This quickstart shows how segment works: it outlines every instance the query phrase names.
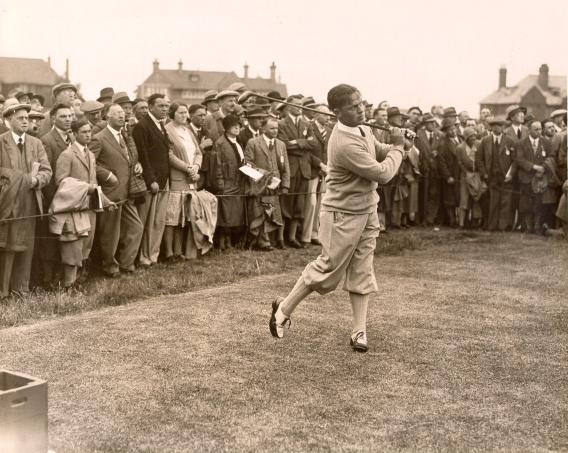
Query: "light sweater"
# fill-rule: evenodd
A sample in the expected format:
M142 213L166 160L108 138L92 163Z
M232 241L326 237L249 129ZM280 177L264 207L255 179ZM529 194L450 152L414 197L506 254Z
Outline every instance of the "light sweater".
M326 178L327 188L322 201L322 211L336 211L354 214L367 214L376 211L379 198L377 191L378 183L384 184L391 180L396 174L402 161L404 151L402 145L385 145L376 140L369 126L361 126L357 128L347 128L336 125L331 133L328 144L328 172ZM386 153L386 157L381 162L377 161Z

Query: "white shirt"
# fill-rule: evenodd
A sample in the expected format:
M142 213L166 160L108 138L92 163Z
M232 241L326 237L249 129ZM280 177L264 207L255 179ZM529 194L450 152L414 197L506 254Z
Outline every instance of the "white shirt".
M538 147L539 140L538 138L534 139L533 137L529 136L533 150L536 150Z
M55 130L59 133L63 140L67 143L67 139L69 138L69 135L71 131L68 131L66 132L54 126Z
M262 135L265 141L268 148L270 149L270 148L271 143L274 147L274 139L271 139L269 138L264 134Z
M253 137L257 137L260 133L260 131L256 131L249 126L251 125L248 125L248 128L253 135Z
M109 125L107 127L113 135L116 140L120 146L121 140L121 133L113 128Z
M244 160L244 154L242 149L240 145L235 138L227 136L227 139L232 143L236 145L238 153L240 157L241 161Z
M521 126L519 125L512 125L513 129L515 133L515 135L518 135L521 130Z
M15 133L12 130L11 133L13 137L16 144L18 144L19 140L21 139L23 144L25 144L25 140L26 134L24 133L20 136L19 136Z
M337 124L337 128L342 131L351 133L358 136L363 136L361 129L358 127L351 127L344 124L340 121L338 121Z
M493 142L495 143L496 139L498 144L499 143L500 145L502 138L502 134L498 135L496 135L496 134L492 132Z
M289 114L290 119L291 118L293 123L297 126L299 121L299 116L295 117L291 114Z
M82 145L78 142L76 140L75 144L78 149L82 152L86 154L86 147Z
M156 125L156 126L162 133L162 123L150 112L148 112L149 116Z

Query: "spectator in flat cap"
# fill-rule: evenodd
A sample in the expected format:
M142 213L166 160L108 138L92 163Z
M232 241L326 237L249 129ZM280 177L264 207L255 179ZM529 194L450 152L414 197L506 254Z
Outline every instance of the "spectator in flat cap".
M215 100L219 103L220 107L218 111L206 118L205 128L208 132L208 135L214 142L223 135L224 131L222 123L222 119L226 116L234 113L237 105L237 98L240 94L235 91L225 90L220 92L215 96Z
M245 84L241 82L235 82L228 86L226 90L227 91L233 91L238 93L241 94L248 90Z
M53 105L64 104L70 107L72 106L74 100L77 96L77 89L74 84L68 83L61 83L56 85L52 89ZM53 125L51 121L51 116L48 116L43 122L39 134L39 138L46 134L52 129Z
M241 124L239 118L231 113L222 118L223 135L217 139L214 146L215 152L222 170L222 180L220 185L217 189L217 194L226 196L218 199L218 243L221 251L240 243L243 239L245 220L245 200L243 196L246 176L238 169L245 164L244 150L238 142L237 138L241 130Z
M34 246L34 237L36 229L36 216L43 213L43 203L41 190L51 179L52 171L43 146L40 140L28 134L28 114L31 109L29 105L19 103L15 99L16 103L2 110L3 117L10 125L10 130L0 135L0 171L5 176L1 193L2 201L10 217L30 217L22 220L0 223L0 235L3 239L0 245L0 294L6 296L11 291L22 293L28 293Z
M155 93L148 98L149 112L134 126L132 134L142 167L142 172L146 185L150 192L146 194L146 201L138 206L140 217L145 227L139 254L139 261L142 266L147 267L157 263L163 234L165 226L168 196L167 192L170 173L169 158L170 141L164 124L171 104L165 95Z
M61 103L56 103L50 111L50 116L53 127L47 134L41 136L41 140L45 149L51 168L55 169L60 154L70 146L75 140L74 136L71 130L71 124L74 117L72 109L69 105ZM57 285L58 280L62 271L61 265L60 246L59 242L55 240L56 236L49 232L48 219L43 219L40 225L41 231L40 237L36 242L39 252L39 256L41 271L41 281L43 286L47 288ZM47 210L51 203L57 189L57 184L54 174L50 182L43 189L43 194L45 203L44 208Z
M238 104L242 106L245 110L248 110L252 108L256 103L256 97L253 92L247 91L240 95L237 100Z
M204 95L204 99L201 104L205 106L207 111L207 115L212 115L218 111L220 107L219 108L219 103L217 102L216 97L218 93L216 90L208 90Z
M114 89L111 87L105 87L100 90L100 95L97 100L97 101L102 103L106 106L110 105L112 103L112 99L114 94Z
M243 150L245 149L247 144L250 139L258 137L261 133L261 127L264 121L268 116L263 109L259 108L254 109L250 110L246 113L247 121L247 125L243 127L237 139Z
M86 101L81 105L81 109L85 117L91 125L91 136L95 135L106 127L106 122L102 121L102 117L101 113L104 106L101 102L90 100L92 101Z
M36 111L32 109L28 114L29 120L28 134L34 137L37 137L40 129L41 123L45 118L45 115L41 112Z

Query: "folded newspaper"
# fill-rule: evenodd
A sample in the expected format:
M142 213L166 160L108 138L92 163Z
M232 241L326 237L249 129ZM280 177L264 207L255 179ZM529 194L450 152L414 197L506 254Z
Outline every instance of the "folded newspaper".
M244 174L249 177L256 182L260 180L263 176L263 175L264 174L257 170L252 167L245 165L239 168L239 170Z

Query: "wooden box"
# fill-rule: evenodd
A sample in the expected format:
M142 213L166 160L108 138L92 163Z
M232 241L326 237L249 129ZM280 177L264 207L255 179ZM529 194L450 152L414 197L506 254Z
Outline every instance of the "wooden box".
M48 448L47 424L48 420L47 387L47 382L25 374L0 369L0 453L46 453Z

